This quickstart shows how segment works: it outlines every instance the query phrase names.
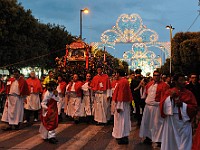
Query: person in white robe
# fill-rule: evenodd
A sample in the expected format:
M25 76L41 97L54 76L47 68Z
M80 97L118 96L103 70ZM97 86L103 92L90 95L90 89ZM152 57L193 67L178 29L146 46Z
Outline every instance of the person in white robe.
M5 105L1 121L6 122L10 125L3 130L12 130L12 126L14 125L15 129L19 129L19 126L22 121L23 123L24 109L24 101L27 95L29 95L29 92L27 83L21 75L20 77L20 72L19 70L15 70L14 73L14 78L10 78L7 83L7 89L6 93L8 94Z
M159 147L161 146L162 134L162 128L164 119L161 117L160 113L160 109L159 107L160 101L162 98L166 90L169 89L169 86L165 83L162 81L160 81L160 74L158 71L154 71L153 76L153 81L151 81L147 84L146 88L147 96L145 102L146 103L143 114L139 134L140 137L146 139L142 142L145 144L149 144L150 145L153 143L151 142L157 143L157 147Z
M173 79L175 82L175 87L171 89L166 92L165 97L161 102L161 116L165 118L164 121L162 137L162 141L161 150L191 150L192 146L192 130L191 121L195 116L197 109L197 104L196 100L194 96L190 91L185 88L185 78L183 74L176 74Z
M116 77L117 75L118 83L114 91L112 99L115 103L116 104L115 108L114 117L114 125L112 135L117 140L118 144L128 144L129 142L128 137L130 133L131 129L130 110L130 104L133 98L132 99L132 94L130 89L128 80L123 76L125 76L125 72L124 71L120 69L121 70L117 70ZM127 92L124 92L125 91Z
M77 74L74 74L73 78L73 82L70 82L66 88L68 97L69 97L68 104L68 116L71 116L74 120L76 124L79 123L79 119L80 117L84 117L85 115L84 110L84 106L82 102L82 89L81 89L83 84L80 80L79 82L79 78Z
M38 120L38 111L41 109L40 94L41 93L43 92L41 83L40 81L36 76L34 71L33 70L30 74L30 78L29 78L25 81L27 82L30 93L29 97L28 95L27 97L24 104L25 112L25 118L24 123L29 123L30 121L30 117L33 112L34 114L34 122L37 122Z
M54 81L50 81L50 82L46 84L47 90L44 94L44 95L43 99L41 103L42 109L41 123L40 125L39 132L41 136L44 141L47 141L52 144L57 144L58 140L56 138L56 134L55 129L57 128L58 124L58 115L57 102L59 101L58 92L56 89L56 84Z
M92 111L94 111L93 102L94 97L93 96L93 92L90 88L91 76L91 74L87 73L86 76L86 82L82 85L83 95L84 110L86 115L86 120L88 123L92 122L94 112Z
M92 81L90 85L95 94L94 99L94 119L97 123L97 125L103 125L107 123L110 119L111 118L110 105L110 101L112 96L111 85L110 80L107 74L103 74L102 72L102 68L100 67L99 66L97 70L98 74L92 79Z
M58 110L59 122L61 122L63 120L62 115L62 110L64 109L65 103L65 97L66 83L67 82L63 81L63 78L60 74L58 77L58 84L57 88L59 100L57 104Z

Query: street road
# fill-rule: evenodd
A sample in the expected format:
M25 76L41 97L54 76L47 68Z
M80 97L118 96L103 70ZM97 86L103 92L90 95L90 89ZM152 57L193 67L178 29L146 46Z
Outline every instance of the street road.
M31 126L22 125L20 130L6 131L0 131L0 150L8 149L15 150L68 150L66 149L73 150L129 150L150 150L154 148L148 145L142 144L141 140L138 136L139 130L135 122L132 122L132 129L131 134L129 137L129 145L118 145L115 140L112 136L112 125L103 126L89 125L85 123L75 124L69 121L64 122L59 124L58 128L56 129L57 135L57 139L59 140L58 144L54 145L49 143L42 140L38 131L40 123L35 123ZM0 127L4 126L4 124L0 123Z

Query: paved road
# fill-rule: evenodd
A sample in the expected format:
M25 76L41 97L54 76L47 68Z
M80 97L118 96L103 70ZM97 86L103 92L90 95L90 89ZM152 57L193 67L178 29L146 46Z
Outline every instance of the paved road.
M112 131L112 125L104 126L89 125L84 123L77 124L67 121L60 124L56 130L57 134L57 138L59 142L56 146L43 141L40 136L38 132L39 126L39 122L32 125L28 127L21 126L21 130L15 131L0 131L0 150L8 149L15 150L68 150L66 149L73 150L128 150L149 150L153 149L151 146L145 145L141 143L141 139L138 136L139 129L132 122L132 129L131 134L129 137L129 141L130 141L129 145L118 145L115 140L111 135ZM0 128L4 124L0 123Z

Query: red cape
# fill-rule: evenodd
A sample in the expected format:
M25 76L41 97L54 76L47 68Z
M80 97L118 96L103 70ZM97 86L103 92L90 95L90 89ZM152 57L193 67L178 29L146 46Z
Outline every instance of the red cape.
M112 97L112 100L116 102L118 101L119 102L131 102L133 98L132 99L132 94L130 88L128 80L126 78L122 78L118 80L118 84L115 89Z
M82 95L82 87L83 83L81 81L77 81L76 83L75 81L75 88L74 86L75 90L75 91L78 97L81 97ZM74 83L70 83L68 88L67 91L70 92L71 90L72 84Z
M165 101L167 97L171 95L171 93L172 93L176 92L178 96L179 96L181 101L187 104L187 113L191 120L196 114L197 110L197 103L195 97L192 93L192 92L186 89L184 89L181 91L179 91L176 87L171 89L170 89L167 91L166 92L164 96L161 100L160 105L161 115L162 117L166 117L166 116L163 111L163 106Z
M42 93L43 92L41 83L39 79L38 78L32 79L33 78L28 78L26 81L28 85L29 91L31 91L31 86L33 86L33 93Z
M200 124L199 122L198 127L195 134L193 141L192 150L199 150L200 148Z
M58 114L57 101L53 100L55 99L50 99L47 104L48 109L47 112L46 116L44 117L45 116L41 115L41 121L46 129L49 131L56 129L58 125Z
M99 91L106 91L107 89L111 89L111 85L110 80L107 74L104 74L100 75L96 75L92 80L91 84L89 85L93 88L91 89L95 91L101 90ZM99 87L101 86L98 84L102 83L103 85L103 87Z
M156 92L155 100L156 102L160 102L160 101L164 95L164 94L166 91L167 90L170 88L169 85L168 86L165 82L161 81L158 83L158 84ZM150 81L146 86L146 93L148 96L148 90L150 86L154 84L154 81Z
M111 83L111 87L114 88L115 88L115 87L118 82L118 80L113 80Z
M18 81L19 85L19 89L21 97L22 96L26 96L30 94L28 87L28 85L26 81L23 77L20 77ZM11 85L15 80L15 78L11 78L7 81L12 83L9 85L7 85L6 89L6 93L9 94Z
M66 82L62 81L58 83L60 86L61 92L64 96L65 93L66 87Z

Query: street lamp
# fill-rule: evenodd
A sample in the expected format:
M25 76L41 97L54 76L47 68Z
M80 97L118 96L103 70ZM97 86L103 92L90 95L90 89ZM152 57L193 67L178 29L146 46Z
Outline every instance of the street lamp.
M89 13L89 9L87 8L83 8L85 9L81 9L80 12L80 38L82 41L82 15L83 13L88 14Z
M170 31L170 75L171 77L172 69L172 43L171 45L172 41L172 31L176 28L173 28L171 24L169 25L167 25L166 28L167 29L171 30Z

